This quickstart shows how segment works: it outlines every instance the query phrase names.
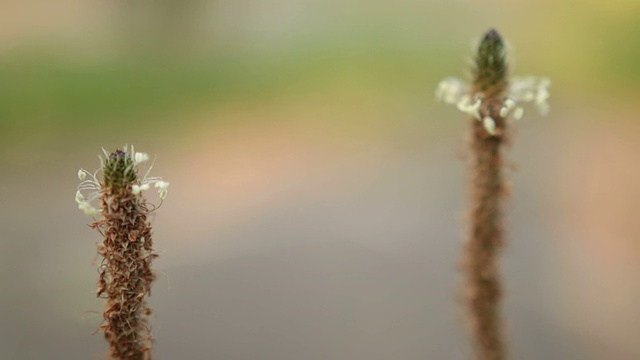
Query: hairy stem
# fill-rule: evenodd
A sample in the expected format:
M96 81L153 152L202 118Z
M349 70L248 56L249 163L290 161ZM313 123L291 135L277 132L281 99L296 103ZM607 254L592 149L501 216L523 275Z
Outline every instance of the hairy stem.
M151 312L147 305L145 298L150 292L151 284L155 278L150 266L155 256L152 246L151 229L146 217L147 211L145 200L140 196L133 195L131 185L137 178L131 157L122 151L116 151L105 160L103 167L105 176L101 199L102 218L91 226L99 229L104 236L104 241L99 246L99 252L104 258L99 269L99 278L97 296L106 298L107 302L103 313L104 321L101 327L110 346L110 356L115 359L139 360L150 359L151 339L147 319Z
M504 242L502 222L502 204L505 186L502 171L503 159L501 153L501 146L505 140L505 123L498 113L505 93L507 71L503 51L503 45L498 33L491 29L484 37L478 50L474 83L474 91L484 96L482 113L494 119L499 132L493 135L488 133L482 123L475 119L471 120L472 132L471 149L472 153L471 174L471 224L470 235L465 247L463 263L466 273L466 287L467 301L474 339L474 347L478 360L505 360L506 356L500 311L502 287L498 264L498 257Z

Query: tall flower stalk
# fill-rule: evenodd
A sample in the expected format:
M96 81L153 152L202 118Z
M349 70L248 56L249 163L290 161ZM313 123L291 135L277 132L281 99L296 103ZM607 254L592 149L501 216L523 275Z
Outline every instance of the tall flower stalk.
M103 150L106 158L101 158L101 168L93 174L81 168L77 175L81 181L76 194L76 201L80 210L91 216L99 216L90 226L97 229L104 238L103 242L98 244L98 252L103 258L99 268L97 296L106 299L106 304L103 314L104 320L100 327L110 345L110 356L114 359L138 360L151 358L151 346L152 340L148 320L151 310L147 305L146 298L150 293L155 276L151 268L151 263L157 256L153 249L151 226L148 220L148 216L151 210L142 192L149 189L151 185L158 189L161 201L166 197L168 184L159 178L140 177L138 165L148 160L148 155L126 148L109 153ZM92 201L100 201L100 209L94 208ZM97 176L101 171L101 179Z
M503 360L507 358L501 312L501 303L503 287L497 260L504 244L503 205L506 187L503 175L504 160L501 149L508 139L508 130L511 119L518 120L523 116L524 110L521 103L532 102L543 115L549 111L548 103L550 80L527 77L509 79L504 43L496 30L490 30L484 35L477 49L472 84L468 85L457 78L447 78L440 83L435 94L443 102L455 104L459 110L471 116L471 158L470 231L463 251L463 266L466 277L465 287L466 303L472 328L476 358L480 360Z

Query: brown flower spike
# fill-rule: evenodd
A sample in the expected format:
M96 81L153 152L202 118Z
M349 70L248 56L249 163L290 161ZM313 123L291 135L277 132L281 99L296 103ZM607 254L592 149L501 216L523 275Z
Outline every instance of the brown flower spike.
M441 101L456 105L462 112L471 115L471 160L470 164L471 178L470 233L465 245L462 263L466 277L465 292L467 309L474 338L474 348L477 360L503 360L507 358L500 310L502 293L502 283L498 265L498 257L504 245L503 218L503 202L506 189L503 173L504 161L501 148L508 140L509 119L519 120L525 111L518 104L532 102L543 115L549 111L548 101L550 81L546 78L523 77L509 81L503 41L495 30L490 30L483 37L477 49L472 85L468 85L456 78L447 78L438 85L436 95Z
M484 118L489 117L495 121L494 135L487 131L484 123L472 120L472 137L471 144L472 152L471 233L466 246L463 262L467 276L466 294L475 338L475 347L478 360L501 360L506 359L500 308L502 286L497 260L503 244L502 211L502 200L505 189L502 171L503 159L500 148L505 139L506 121L499 113L503 103L507 86L507 70L502 41L496 31L492 30L485 35L479 46L473 84L474 92L484 94L482 113Z
M107 300L103 314L104 320L100 327L110 345L110 356L114 359L138 360L151 358L151 345L152 341L148 321L151 310L147 305L146 296L150 295L151 285L155 277L150 265L157 256L153 249L151 226L147 218L149 211L147 203L141 192L148 189L152 182L159 191L161 199L165 198L168 184L157 178L139 178L137 165L149 158L145 153L135 153L132 147L129 153L126 148L109 154L105 153L106 158L102 160L103 181L98 181L97 176L81 169L78 175L81 181L76 198L79 208L89 215L99 214L100 218L92 224L104 237L104 241L98 245L98 252L103 258L99 270L97 296ZM89 202L98 198L101 204L98 212ZM86 190L94 190L91 196L86 201L82 193Z

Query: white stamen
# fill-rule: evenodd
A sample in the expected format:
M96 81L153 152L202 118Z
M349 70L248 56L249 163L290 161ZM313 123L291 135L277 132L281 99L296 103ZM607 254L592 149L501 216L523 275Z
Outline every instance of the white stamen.
M94 173L91 173L81 168L77 174L80 181L76 192L75 199L79 209L89 216L94 216L101 211L90 204L97 199L103 194L102 187L103 186L97 177L98 172L105 169L101 168ZM163 200L167 197L169 183L161 180L161 177L147 177L154 165L151 164L143 177L141 177L137 183L131 185L131 193L136 196L141 196L142 192L150 189L152 185L157 189L161 199ZM149 154L135 151L133 146L125 146L123 150L130 155L133 161L128 166L125 170L125 173L135 171L135 166L150 159ZM104 166L105 160L112 156L102 147L105 158L99 156L102 166Z
M80 191L77 191L76 195L75 196L75 201L79 204L85 202L85 198L84 197Z
M135 152L134 155L134 164L137 165L141 163L149 160L149 158L148 154L139 152Z
M476 99L475 103L471 103L471 97L468 95L464 95L456 105L459 110L465 113L473 116L479 120L480 118L479 110L481 105L481 99Z
M505 100L504 107L510 110L515 106L515 101L513 99L509 98L508 98Z
M155 182L154 187L160 189L160 190L168 188L169 184L168 182L162 181L160 180Z
M149 189L150 188L149 184L144 184L140 185L132 185L132 194L137 195L141 193L141 191L144 191Z
M98 210L90 205L88 202L81 202L83 203L79 203L78 208L84 212L87 216L94 216L97 214Z
M162 201L163 200L166 198L168 192L167 189L163 189L159 191L159 197Z
M489 134L494 135L496 134L495 129L496 129L495 122L492 118L487 116L483 120L483 125Z
M548 88L551 86L551 80L549 78L545 77L541 79L540 79L539 83L539 87Z
M169 183L160 180L155 182L154 187L158 189L159 196L161 200L163 200L167 197Z
M496 110L493 106L493 100L500 100L496 98L487 99L492 103L483 103L484 97L483 93L473 91L474 87L455 77L447 77L439 83L435 92L437 99L443 102L456 105L458 110L472 116L481 121L486 131L492 135L496 135L496 131L501 132L496 127L496 122L489 114L498 115L500 120L505 119L511 115L514 120L522 119L524 112L523 103L532 103L542 115L548 114L550 108L549 103L551 80L546 77L540 78L532 76L512 77L509 81L501 106Z
M513 119L517 120L521 119L524 113L524 109L521 107L517 107L514 111L513 115Z
M461 80L453 77L451 77L443 80L439 83L436 92L436 96L439 100L449 104L455 104L461 101L463 97L468 93L468 85Z

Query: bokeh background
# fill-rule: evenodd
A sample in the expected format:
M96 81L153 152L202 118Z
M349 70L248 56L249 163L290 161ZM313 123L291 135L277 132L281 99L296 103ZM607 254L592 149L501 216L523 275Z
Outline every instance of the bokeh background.
M95 244L101 239L74 203L78 168L96 169L101 146L111 150L128 143L157 157L153 172L171 182L169 196L153 220L159 277L153 288L155 352L157 359L285 360L472 359L464 318L459 306L460 273L456 268L465 231L466 177L464 157L468 122L455 108L434 101L434 88L442 77L467 75L472 42L493 26L510 42L513 74L547 75L553 80L550 115L541 119L530 108L515 126L514 142L507 155L515 165L508 175L514 191L508 206L509 244L501 261L506 284L505 319L512 359L640 359L640 216L639 118L640 72L640 2L636 0L499 1L337 0L217 0L57 1L3 0L0 6L0 359L103 359L107 344L96 331L103 302L95 297Z

